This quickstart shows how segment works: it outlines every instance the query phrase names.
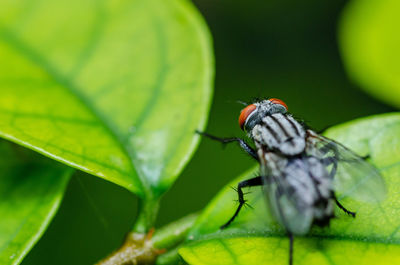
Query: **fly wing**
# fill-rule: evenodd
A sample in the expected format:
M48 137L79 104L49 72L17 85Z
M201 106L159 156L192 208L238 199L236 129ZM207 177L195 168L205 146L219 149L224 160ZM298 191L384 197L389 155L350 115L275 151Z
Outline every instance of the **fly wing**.
M385 184L383 179L376 168L371 165L358 155L339 143L308 130L307 143L306 151L308 155L318 158L323 162L333 179L333 182L335 193L339 198L350 197L360 201L369 202L378 202L384 200L386 192Z
M290 178L285 172L286 165L280 164L285 161L274 161L276 154L269 153L269 156L265 162L261 162L261 172L264 177L264 189L266 196L267 203L272 214L282 226L284 226L286 230L296 235L303 235L308 232L313 221L313 208L303 198L309 194L309 190L303 186L295 182L302 182L305 178L307 181L307 176L303 176L304 171L298 170L296 175L297 179ZM269 170L275 166L277 170Z

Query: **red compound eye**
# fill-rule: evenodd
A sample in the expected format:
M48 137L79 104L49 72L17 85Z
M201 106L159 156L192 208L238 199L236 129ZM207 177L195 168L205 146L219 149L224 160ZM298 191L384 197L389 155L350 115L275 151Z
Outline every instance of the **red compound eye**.
M244 126L245 122L251 113L257 108L256 105L252 104L250 105L249 105L242 110L239 117L239 125L242 130L244 129Z
M286 104L281 100L276 98L273 98L269 99L270 102L274 104L279 104L283 106L283 108L284 106L287 111L288 109L288 108Z

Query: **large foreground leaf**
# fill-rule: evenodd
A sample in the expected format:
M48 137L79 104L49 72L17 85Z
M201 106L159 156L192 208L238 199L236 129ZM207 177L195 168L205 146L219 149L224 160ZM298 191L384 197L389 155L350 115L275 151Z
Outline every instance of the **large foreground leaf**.
M400 18L399 14L400 6L400 1L396 0L351 0L345 10L342 17L339 29L340 45L345 65L351 77L361 85L361 87L376 97L390 103L395 106L400 107L400 36L398 32L400 27Z
M1 140L0 143L0 247L0 264L4 265L11 264L19 264L22 259L39 239L46 229L50 221L56 212L60 203L68 180L73 170L43 158L36 154L32 155L31 151L27 152L16 146Z
M189 158L198 142L195 130L204 126L211 94L212 62L210 42L207 28L198 14L188 2L183 0L170 0L100 1L84 0L40 1L24 0L12 1L0 0L0 136L35 150L52 158L120 185L142 196L158 196L170 186Z
M361 155L370 155L372 163L376 165L382 174L386 182L388 190L387 199L380 204L368 204L345 199L341 201L347 208L357 211L357 217L353 219L337 209L336 218L332 220L330 227L324 228L314 227L308 236L295 239L294 252L294 264L396 264L400 262L400 132L400 114L388 114L361 119L337 126L327 131L327 136L335 139L350 147ZM189 264L287 264L289 243L283 228L279 226L269 214L264 203L261 189L252 188L251 194L246 195L249 203L254 209L248 208L243 210L229 228L223 231L219 230L219 226L225 223L235 211L237 205L234 201L237 195L231 186L235 186L241 180L255 176L253 169L238 178L224 188L210 204L199 218L189 236L187 245L180 249L180 254Z

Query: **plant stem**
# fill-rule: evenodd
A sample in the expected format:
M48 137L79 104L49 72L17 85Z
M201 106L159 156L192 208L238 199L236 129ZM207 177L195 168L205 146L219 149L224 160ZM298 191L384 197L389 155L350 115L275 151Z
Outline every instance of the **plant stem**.
M159 206L159 199L147 198L142 200L141 199L141 204L139 208L139 214L136 220L135 224L133 228L133 232L140 233L146 233L154 226L157 214L158 214Z
M180 264L181 259L178 253L179 244L185 241L188 233L193 226L199 214L195 213L184 217L157 230L155 234L152 239L153 245L156 249L167 249L167 252L157 257L156 261L156 265L165 265Z
M177 245L186 239L187 234L197 218L198 214L191 214L161 228L153 235L154 229L148 229L149 220L154 222L154 220L149 218L155 218L155 214L158 209L158 201L153 201L153 204L147 203L141 210L140 216L142 219L136 223L134 232L130 232L127 236L122 246L116 251L101 261L96 265L117 265L136 264L140 265L149 264L153 264L162 265L176 264L180 259ZM139 228L144 231L149 231L148 233L140 232ZM146 214L146 210L153 210L151 211ZM165 252L168 249L167 253L160 255L160 254Z
M152 239L154 247L161 249L162 248L166 249L170 249L185 240L187 234L197 219L198 215L199 214L195 213L184 217L157 230L156 231Z
M182 260L182 259L179 255L178 251L179 247L177 247L173 249L164 254L160 255L156 260L155 265L174 265L181 264Z

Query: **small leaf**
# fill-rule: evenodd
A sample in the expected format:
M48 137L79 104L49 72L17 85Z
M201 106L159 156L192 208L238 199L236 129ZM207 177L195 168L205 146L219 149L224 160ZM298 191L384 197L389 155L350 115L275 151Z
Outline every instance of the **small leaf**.
M51 1L8 1L0 0L0 92L0 136L39 152L64 163L120 185L143 197L157 197L171 185L190 157L198 143L198 138L193 131L204 126L210 100L213 69L210 40L206 26L197 12L186 0L110 1L75 0Z
M346 198L340 202L349 209L356 211L358 216L354 219L335 208L336 218L331 221L330 227L321 228L314 226L308 236L295 238L294 253L294 264L396 264L400 262L400 195L399 191L400 181L400 114L386 114L366 118L339 125L328 130L326 135L346 145L361 155L369 155L372 163L377 166L384 178L387 186L388 192L386 200L380 204L372 204L362 203ZM238 195L230 186L236 186L239 181L253 177L258 172L254 169L247 172L226 186L208 206L200 216L189 235L188 243L178 251L189 264L244 264L248 265L257 264L288 264L289 244L285 230L275 222L273 217L269 214L260 188L251 188L245 198L253 208L244 208L232 224L226 230L219 230L219 226L225 223L236 210L237 205L234 201Z
M1 139L0 144L0 216L0 264L4 265L11 264L19 264L24 257L43 234L57 210L60 204L66 185L73 170L43 158L36 154L29 153L22 149L2 140Z
M375 97L400 108L400 76L399 72L400 66L400 38L398 32L400 25L400 19L399 15L400 5L400 1L394 0L351 0L344 11L339 26L339 37L342 56L349 75L364 89Z

